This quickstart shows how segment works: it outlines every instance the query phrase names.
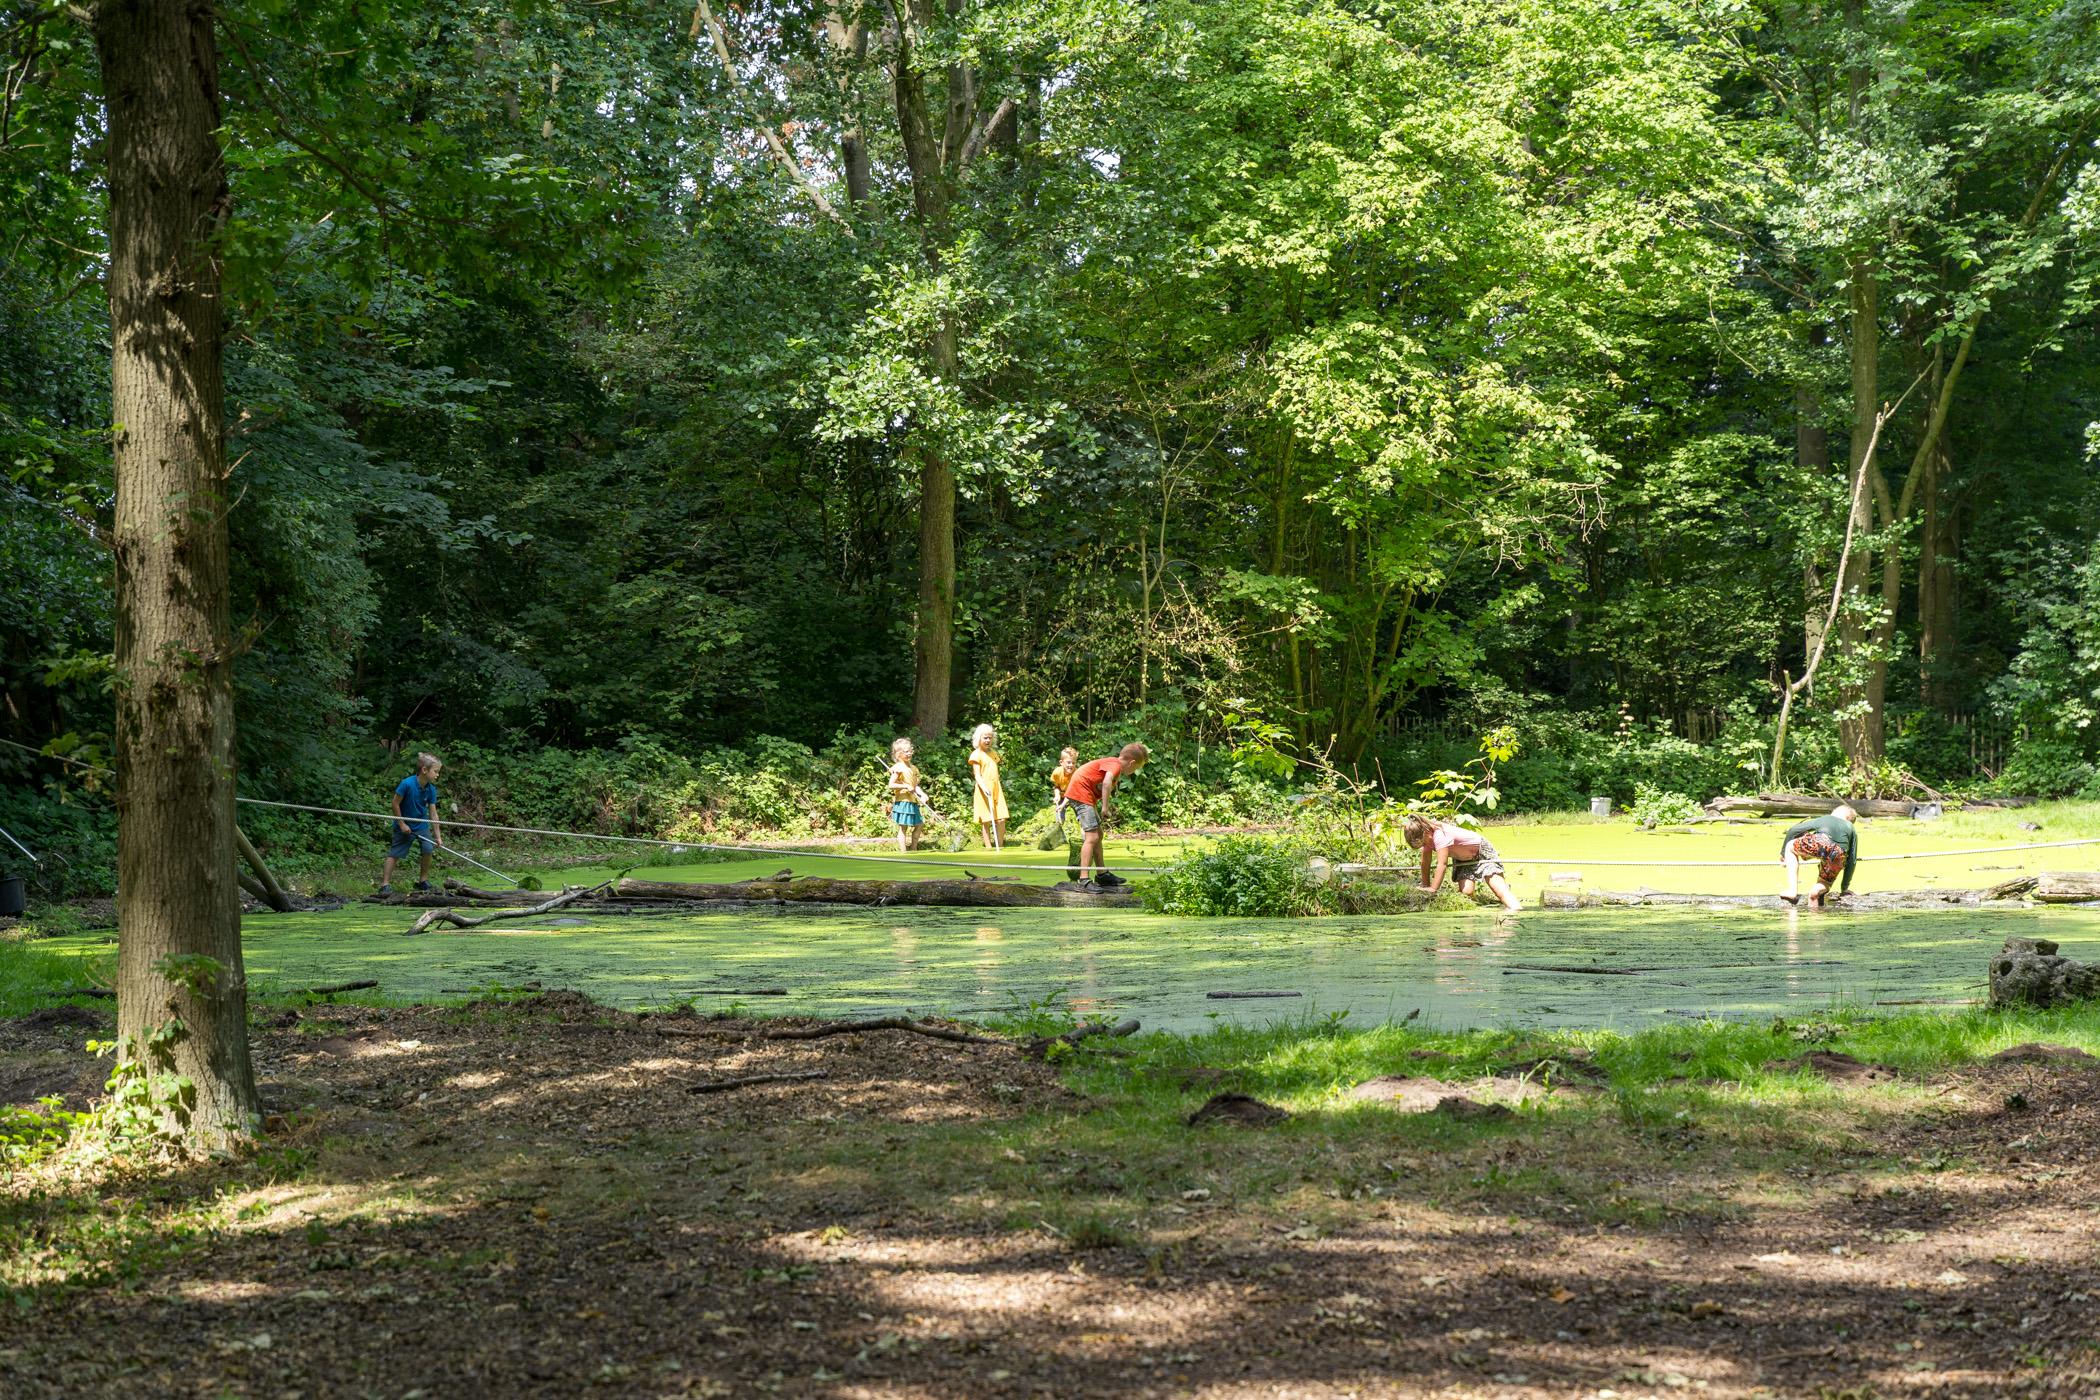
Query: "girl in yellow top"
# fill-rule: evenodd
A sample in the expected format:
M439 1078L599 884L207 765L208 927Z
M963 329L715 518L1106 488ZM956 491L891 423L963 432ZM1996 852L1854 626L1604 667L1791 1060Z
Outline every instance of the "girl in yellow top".
M996 736L994 726L981 724L973 731L971 752L968 759L973 775L973 810L987 849L1003 849L1004 826L1009 814L1007 802L1000 779L1000 759L993 747Z
M1061 827L1067 803L1065 794L1072 777L1078 766L1078 750L1068 746L1061 751L1058 764L1051 772L1050 781L1055 792L1053 807L1057 823Z

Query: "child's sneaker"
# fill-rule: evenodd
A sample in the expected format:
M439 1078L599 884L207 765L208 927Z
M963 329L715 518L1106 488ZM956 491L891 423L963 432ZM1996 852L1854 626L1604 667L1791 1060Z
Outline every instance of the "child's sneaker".
M393 886L389 883L382 883L378 888L377 893L382 896L387 896L395 893Z
M414 889L418 892L428 892L432 890L430 882L426 880L419 880L414 884Z
M1126 880L1110 871L1104 870L1099 872L1095 878L1095 882L1102 887L1111 888L1123 886L1127 884Z

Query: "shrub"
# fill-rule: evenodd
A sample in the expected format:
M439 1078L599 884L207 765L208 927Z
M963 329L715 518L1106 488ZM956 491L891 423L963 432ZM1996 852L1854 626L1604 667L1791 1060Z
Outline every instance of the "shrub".
M1646 782L1636 785L1636 796L1629 813L1642 827L1651 829L1659 825L1672 825L1687 822L1700 815L1701 809L1697 802L1682 793L1663 791Z
M1293 842L1261 837L1237 836L1222 838L1213 848L1180 862L1137 886L1145 906L1156 913L1201 917L1288 917L1329 911L1321 887L1314 882L1306 859Z
M2086 759L2078 744L2058 739L2024 738L2016 742L1994 786L2002 793L2049 798L2077 795L2100 781L2100 768Z

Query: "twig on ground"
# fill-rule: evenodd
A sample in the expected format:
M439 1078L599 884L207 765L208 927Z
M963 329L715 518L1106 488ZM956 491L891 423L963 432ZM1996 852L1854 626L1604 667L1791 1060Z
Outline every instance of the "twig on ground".
M726 1091L750 1086L795 1081L819 1080L829 1078L829 1072L824 1070L808 1070L764 1074L692 1083L687 1086L687 1092L696 1094Z
M321 996L353 991L377 988L380 984L377 980L366 979L297 990L288 995L295 996Z
M764 1030L717 1030L693 1028L654 1027L659 1035L682 1037L813 1041L834 1035L885 1030L899 1030L949 1042L1000 1045L1012 1043L1001 1038L976 1035L920 1023L901 1017L889 1017L855 1021L830 1022L811 1027Z

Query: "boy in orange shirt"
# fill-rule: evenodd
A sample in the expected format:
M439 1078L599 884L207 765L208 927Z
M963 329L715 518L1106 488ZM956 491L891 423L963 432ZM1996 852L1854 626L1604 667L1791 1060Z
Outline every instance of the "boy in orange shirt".
M1068 872L1083 883L1093 871L1092 881L1097 887L1112 888L1128 883L1107 869L1104 862L1102 824L1109 815L1108 802L1122 779L1141 770L1149 759L1149 751L1141 742L1126 745L1117 756L1098 758L1076 768L1064 790L1066 803L1075 814L1083 834L1078 869Z

